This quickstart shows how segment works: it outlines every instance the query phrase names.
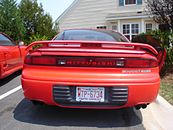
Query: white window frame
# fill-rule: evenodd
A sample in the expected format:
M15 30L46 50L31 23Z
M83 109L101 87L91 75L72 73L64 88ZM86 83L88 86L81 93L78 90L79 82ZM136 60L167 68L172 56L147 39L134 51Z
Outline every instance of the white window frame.
M135 4L126 4L126 0L124 0L124 5L127 6L132 6L137 5L137 0L135 0Z
M151 24L152 25L151 32L153 29L153 23L151 22L146 22L145 25L145 32L147 32L147 24Z
M130 40L132 40L132 36L134 35L138 35L140 32L140 23L139 22L135 22L133 23L123 23L122 26L122 34L125 35L129 35L130 36ZM124 24L125 25L130 25L130 30L129 34L124 34L123 29ZM138 34L136 34L132 33L132 25L134 24L138 24Z

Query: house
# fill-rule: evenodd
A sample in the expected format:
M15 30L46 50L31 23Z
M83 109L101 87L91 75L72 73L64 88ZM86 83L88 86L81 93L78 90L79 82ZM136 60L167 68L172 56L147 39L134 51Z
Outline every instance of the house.
M147 12L146 11L146 3L142 0L75 0L72 4L56 21L59 25L60 31L67 30L65 29L80 28L86 28L111 29L123 33L128 39L132 39L132 37L138 34L143 32L147 32L158 28L158 24L157 24L152 20L152 16L149 16Z

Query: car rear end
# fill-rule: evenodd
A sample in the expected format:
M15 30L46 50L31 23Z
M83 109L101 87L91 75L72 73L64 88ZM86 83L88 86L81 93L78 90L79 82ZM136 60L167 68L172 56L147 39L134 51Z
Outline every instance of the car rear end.
M25 97L30 100L36 102L42 102L46 104L69 108L81 108L104 109L113 109L136 106L144 107L155 100L159 90L160 82L158 62L156 57L157 53L155 49L148 45L128 43L124 43L100 41L43 41L33 43L31 46L42 44L43 47L29 52L25 59L24 67L22 75L22 85Z

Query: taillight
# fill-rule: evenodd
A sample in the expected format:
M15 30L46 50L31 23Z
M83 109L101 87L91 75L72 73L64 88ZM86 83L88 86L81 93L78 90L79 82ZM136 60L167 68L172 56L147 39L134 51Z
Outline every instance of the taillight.
M53 65L51 66L56 65L56 58L54 57L50 57L42 56L44 57L40 56L27 56L25 59L25 64L36 65Z
M151 59L126 59L126 62L125 67L128 68L153 68L158 66L158 64L157 60Z
M25 64L36 65L41 65L54 66L71 67L95 67L112 68L153 68L158 66L158 64L157 60L153 59L149 59L133 58L112 58L94 57L73 57L75 56L67 57L63 56L59 57L53 56L27 56L25 59Z

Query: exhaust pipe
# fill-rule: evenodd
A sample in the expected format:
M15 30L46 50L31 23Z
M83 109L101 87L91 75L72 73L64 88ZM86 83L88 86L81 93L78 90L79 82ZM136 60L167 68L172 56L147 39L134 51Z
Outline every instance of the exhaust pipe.
M141 105L137 105L135 106L136 110L140 110L142 107L142 109L146 109L147 108L147 104L139 104Z
M142 106L143 109L146 109L147 107L146 103L145 105L144 103Z
M137 105L136 107L135 105L136 110L140 110L141 109L141 105Z

